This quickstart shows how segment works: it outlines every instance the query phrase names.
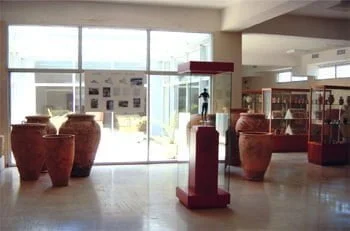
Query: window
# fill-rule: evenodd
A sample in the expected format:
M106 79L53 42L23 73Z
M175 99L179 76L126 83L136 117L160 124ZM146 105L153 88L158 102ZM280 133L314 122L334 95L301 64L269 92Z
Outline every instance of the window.
M104 28L83 28L82 33L82 65L83 69L98 70L102 69L107 70L146 70L147 50L147 31L145 30L110 29Z
M331 79L336 77L335 74L336 74L335 69L335 64L334 66L330 66L322 67L319 68L318 71L317 79L321 80L324 79Z
M78 66L78 27L44 26L9 26L9 68L27 68L46 69L50 68L57 69L76 69Z
M180 63L186 62L190 60L193 61L210 61L212 45L211 42L211 35L204 33L194 33L174 32L170 32L152 31L150 37L151 44L150 45L150 53L151 61L150 65L152 71L177 71L177 65Z
M336 68L336 77L339 78L345 78L350 77L350 64L346 64L342 65L337 65Z
M308 79L308 77L306 76L292 76L291 79L292 82L297 81L307 81Z
M292 73L290 71L288 72L279 72L277 75L277 82L280 83L291 82Z

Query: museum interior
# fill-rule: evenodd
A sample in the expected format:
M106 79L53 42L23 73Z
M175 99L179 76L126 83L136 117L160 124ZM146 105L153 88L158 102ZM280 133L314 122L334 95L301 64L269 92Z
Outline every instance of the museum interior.
M0 230L199 230L350 230L350 0L162 0L112 0L30 1L2 0L0 4Z

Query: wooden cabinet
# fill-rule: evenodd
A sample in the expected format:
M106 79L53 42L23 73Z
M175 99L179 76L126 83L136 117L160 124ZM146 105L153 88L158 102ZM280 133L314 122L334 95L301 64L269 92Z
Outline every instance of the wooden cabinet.
M316 86L312 87L311 92L310 117L308 147L308 158L309 162L321 165L336 165L347 164L349 160L350 146L350 87L323 85L321 86Z
M308 115L308 109L310 90L308 89L271 88L262 88L263 102L263 112L269 121L269 132L273 133L273 152L306 152L307 150Z

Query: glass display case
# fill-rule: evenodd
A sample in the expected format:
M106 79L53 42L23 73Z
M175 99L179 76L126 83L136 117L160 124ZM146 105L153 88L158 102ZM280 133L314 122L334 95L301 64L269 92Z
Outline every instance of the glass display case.
M269 121L269 132L273 133L273 152L307 152L307 137L309 116L308 115L310 90L308 89L273 88L262 88L263 100L263 112Z
M198 106L198 110L192 113L187 128L187 139L189 154L188 160L178 164L178 171L176 195L180 202L190 209L201 208L214 208L225 207L230 203L229 184L229 170L224 168L224 163L219 162L221 152L225 156L225 135L230 123L230 118L232 75L234 64L225 62L207 62L191 61L178 65L178 73L185 78L189 78L191 83L200 76L210 76L210 88L205 91L201 89L195 93ZM185 103L192 105L192 101Z
M321 86L314 86L311 90L310 118L308 148L308 158L309 162L321 165L336 165L347 164L349 160L350 146L350 87L342 86L337 86L323 85Z
M262 91L260 90L243 90L242 93L242 108L243 108L247 109L249 113L262 113L262 102L263 104L262 95Z

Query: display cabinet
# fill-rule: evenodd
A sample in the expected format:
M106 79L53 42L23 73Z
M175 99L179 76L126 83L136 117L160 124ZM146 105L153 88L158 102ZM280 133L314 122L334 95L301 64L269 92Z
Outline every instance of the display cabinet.
M350 87L323 85L321 86L313 86L311 89L310 120L309 129L308 152L308 158L309 162L321 165L338 165L347 164L349 160L350 146Z
M273 152L307 152L307 143L308 139L307 137L309 116L308 115L310 90L308 89L273 88L262 88L263 100L263 112L269 121L269 132L273 133Z
M194 86L189 95L194 96L194 100L187 102L191 109L194 102L201 106L191 115L193 119L189 120L188 143L189 155L188 162L178 163L178 178L176 190L176 195L180 202L190 209L203 208L218 208L225 207L230 203L229 184L229 169L224 168L224 164L219 162L220 150L225 150L225 136L226 132L229 127L231 102L232 76L234 64L230 62L213 62L192 61L178 65L178 72L184 78L188 78L190 83ZM210 87L207 88L209 93L204 99L200 83L196 85L194 84L200 76L210 76ZM206 106L208 115L202 114L204 107L202 106Z
M262 95L262 91L260 90L243 90L242 93L242 108L244 108L248 110L248 112L255 113L262 113L262 102L263 104Z

